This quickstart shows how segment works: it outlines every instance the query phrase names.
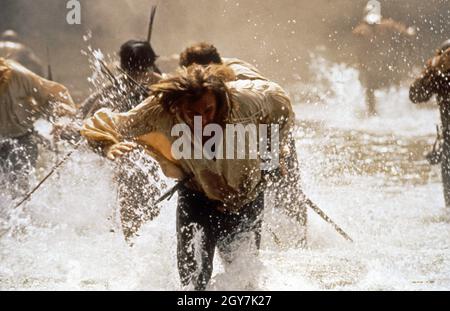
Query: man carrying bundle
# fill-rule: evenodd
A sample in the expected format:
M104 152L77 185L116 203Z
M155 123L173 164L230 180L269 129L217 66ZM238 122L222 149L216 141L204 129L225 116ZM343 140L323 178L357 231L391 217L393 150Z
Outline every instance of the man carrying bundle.
M271 182L270 187L266 188L266 193L271 194L274 198L274 207L281 210L296 221L300 226L301 234L296 237L297 245L305 248L307 244L307 207L304 201L300 200L305 198L302 188L299 163L296 148L293 128L288 134L289 144L285 146L289 151L289 156L282 160L286 162L279 169L272 172L265 172L270 175ZM258 69L246 62L236 58L226 58L222 57L215 46L205 42L201 42L188 47L180 54L180 67L188 67L194 64L205 66L213 64L218 65L223 65L230 69L234 75L234 80L251 80L255 81L259 80L266 81L270 81L260 73ZM283 192L278 190L283 188ZM284 170L283 174L280 170Z
M152 86L152 96L134 109L126 113L114 113L103 108L84 124L82 134L90 141L103 147L104 153L109 159L116 159L140 145L159 162L165 174L169 177L187 180L178 192L177 223L177 248L178 266L182 284L198 290L205 289L211 277L214 253L216 246L224 260L231 263L237 254L236 250L246 245L256 251L260 246L262 214L264 207L264 185L263 170L268 168L265 164L260 151L255 158L248 156L251 152L249 147L245 158L223 157L223 152L229 151L234 156L240 149L224 149L226 139L238 126L263 127L267 125L272 126L271 148L271 159L278 158L281 164L289 155L289 134L295 121L289 97L277 84L266 80L236 80L231 71L223 66L202 66L194 65L182 71L179 75ZM194 146L194 154L180 150L180 133L183 147ZM214 145L202 135L210 136L217 131ZM243 141L248 143L250 134L245 132Z

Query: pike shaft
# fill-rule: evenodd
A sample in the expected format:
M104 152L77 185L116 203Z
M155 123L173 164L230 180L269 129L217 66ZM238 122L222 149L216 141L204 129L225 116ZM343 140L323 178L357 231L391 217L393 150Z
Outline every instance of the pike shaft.
M81 143L81 141L80 141L75 144L75 145L74 149L67 154L42 180L38 183L36 187L31 190L19 203L14 206L14 209L17 209L19 207L29 199L46 181L49 178L71 157L73 153L77 150Z
M339 226L322 210L315 204L309 199L306 199L306 204L324 220L328 223L333 226L336 231L347 240L353 243L353 239Z

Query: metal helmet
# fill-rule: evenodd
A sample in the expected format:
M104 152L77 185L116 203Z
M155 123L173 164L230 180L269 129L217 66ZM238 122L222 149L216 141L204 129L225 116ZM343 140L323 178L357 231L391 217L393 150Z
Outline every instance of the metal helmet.
M378 24L380 23L382 18L381 13L381 6L379 1L375 0L372 0L368 1L364 9L364 20L369 24Z
M19 41L19 37L17 33L13 30L6 30L1 34L0 39L4 41L18 42Z

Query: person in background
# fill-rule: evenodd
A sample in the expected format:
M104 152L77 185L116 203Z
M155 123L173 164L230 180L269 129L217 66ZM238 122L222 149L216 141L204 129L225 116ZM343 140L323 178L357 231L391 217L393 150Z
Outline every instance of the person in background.
M12 30L5 30L0 36L0 57L14 60L22 65L31 71L40 76L44 76L44 71L43 67L42 62L31 49L21 42L21 40L16 32Z
M403 61L409 58L408 53L412 50L410 46L414 37L415 33L414 29L390 18L383 18L381 14L381 8L377 5L378 1L369 1L366 6L364 12L365 15L363 21L353 29L353 42L361 83L365 89L368 114L372 116L377 114L375 92L376 90L388 87L399 83L403 79L410 69L409 65Z
M14 60L0 58L0 167L4 176L8 176L8 183L16 187L21 194L28 189L29 176L35 167L38 154L38 146L39 136L35 130L34 123L41 118L49 120L60 133L72 130L63 120L63 117L74 118L76 114L76 107L66 87L58 83L47 80L32 72Z
M410 88L410 98L413 103L421 103L429 101L436 94L439 107L442 126L442 137L443 141L439 149L432 152L428 157L432 165L441 163L441 168L443 185L445 202L446 207L450 207L450 40L447 40L437 49L435 55L425 63L426 65L420 77L416 79Z
M83 117L87 117L91 115L101 108L107 107L120 112L128 111L136 106L146 98L147 94L143 94L142 89L148 90L151 85L157 82L161 79L161 75L154 71L157 56L150 44L146 41L129 40L122 45L119 52L121 73L117 78L118 86L111 83L95 92L84 101L81 106Z

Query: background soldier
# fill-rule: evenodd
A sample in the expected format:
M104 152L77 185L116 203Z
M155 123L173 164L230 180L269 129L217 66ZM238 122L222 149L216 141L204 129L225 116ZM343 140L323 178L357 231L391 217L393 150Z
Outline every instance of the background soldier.
M38 154L37 135L34 129L34 122L41 118L45 118L54 123L57 118L65 116L74 117L76 113L75 106L67 89L62 85L45 79L33 73L15 61L0 58L0 166L10 183L22 190L27 190L30 174L35 166ZM55 128L65 128L68 126L53 124Z
M361 83L365 89L366 95L366 103L368 107L368 115L376 115L376 107L375 90L388 87L399 83L406 75L410 69L408 64L403 61L408 58L406 54L412 48L408 48L415 33L414 28L409 28L401 23L389 18L383 18L378 8L374 7L374 1L369 1L365 9L365 16L363 21L353 30L354 42L360 78Z
M135 107L146 98L149 87L161 79L160 74L154 71L156 67L155 62L158 57L149 43L145 41L130 40L122 45L119 52L121 74L117 77L107 77L112 80L107 86L100 89L85 100L82 105L82 112L84 117L89 116L101 108L110 108L116 111L123 112L127 111Z
M43 66L41 61L29 47L20 42L20 39L16 32L12 30L6 30L0 37L0 57L14 60L18 62L31 71L40 76L43 76L44 74Z
M426 62L426 66L421 76L411 85L410 92L410 98L413 103L420 103L429 101L436 93L439 106L442 125L443 143L440 150L436 150L429 159L435 164L441 162L441 166L445 203L447 207L450 207L450 39L442 44L440 48L436 50L436 55Z
M224 65L234 71L234 79L251 80L255 80L259 79L264 80L268 80L253 66L246 62L236 58L228 58L222 57L215 46L205 42L200 42L188 47L180 54L179 61L180 67L188 67L195 64L206 66L211 65ZM229 78L225 77L223 78L227 79Z

